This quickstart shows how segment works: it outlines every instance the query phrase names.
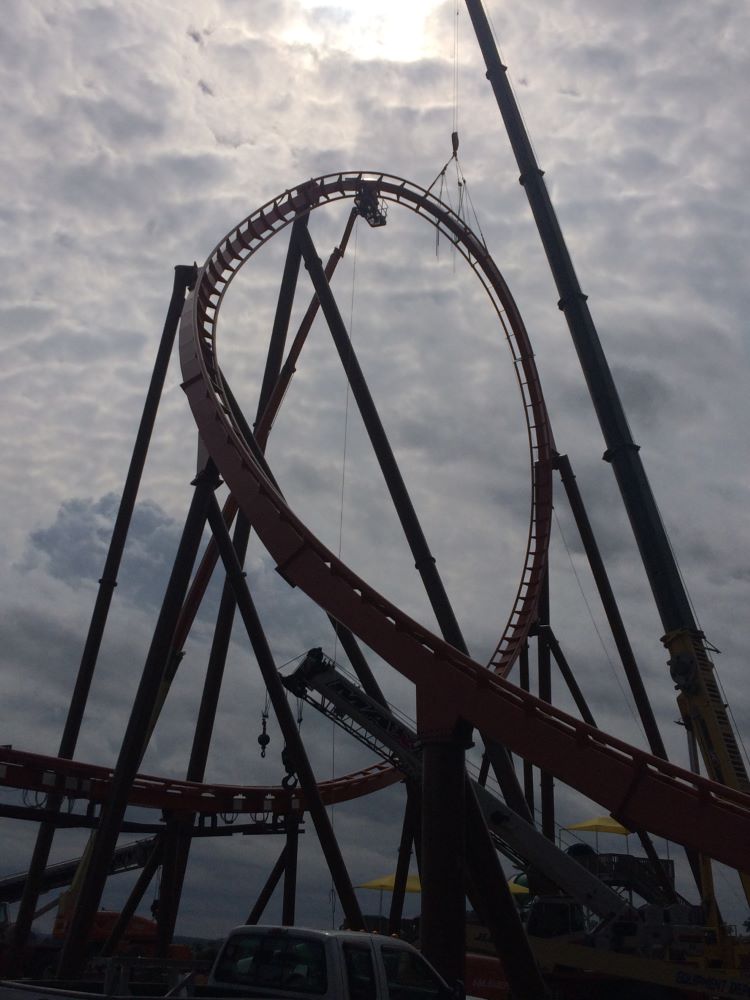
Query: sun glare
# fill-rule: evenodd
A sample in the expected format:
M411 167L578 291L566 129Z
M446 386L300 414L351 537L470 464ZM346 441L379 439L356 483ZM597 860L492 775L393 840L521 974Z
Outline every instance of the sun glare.
M437 53L436 39L428 29L429 18L442 4L437 0L380 0L376 3L366 3L361 0L343 0L325 3L320 0L301 0L301 7L312 20L316 30L316 42L341 49L358 59L383 59L405 62L432 56ZM446 37L450 37L451 24L449 19L446 24ZM300 42L304 40L298 35L288 40ZM295 32L302 30L301 25Z

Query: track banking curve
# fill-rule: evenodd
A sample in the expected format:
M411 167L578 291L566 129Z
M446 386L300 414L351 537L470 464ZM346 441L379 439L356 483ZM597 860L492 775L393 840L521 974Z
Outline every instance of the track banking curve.
M509 617L488 667L505 676L509 672L535 618L546 564L552 517L552 467L555 454L552 434L531 344L524 323L503 277L484 244L459 216L427 191L397 176L359 171L329 175L305 182L268 202L245 219L215 246L199 274L194 297L206 361L227 418L230 408L218 366L211 360L220 306L235 275L268 240L300 216L322 206L343 199L354 199L368 187L378 198L407 208L435 227L459 251L479 279L489 297L510 350L523 403L530 455L531 497L530 520L523 570ZM235 422L235 431L242 436Z
M366 183L382 198L405 205L437 226L467 258L492 297L499 295L498 316L507 316L516 337L523 326L503 280L480 241L455 215L423 189L387 175L356 172L330 175L290 189L245 220L216 247L201 270L184 308L180 330L180 349L184 388L202 439L225 481L282 575L353 632L400 673L480 731L601 804L628 827L647 830L705 853L739 870L750 870L750 797L675 766L596 729L522 691L503 677L513 660L515 637L525 635L525 615L535 610L523 581L511 619L489 669L465 656L399 610L340 561L297 518L264 473L234 421L221 379L215 340L219 307L233 276L258 247L296 217L335 199L354 198ZM537 566L544 564L546 545L530 545ZM524 391L536 394L543 414L540 385L527 380ZM519 349L520 370L533 368L530 347L525 357ZM549 517L549 510L540 510L538 479L534 488L537 516ZM547 425L540 429L549 449L552 439ZM546 464L537 460L535 472Z
M181 813L195 812L200 814L263 813L282 815L306 809L305 794L296 787L205 784L138 773L134 780L129 798L130 805ZM98 803L106 802L110 796L113 768L62 758L57 758L0 746L0 785L45 794L59 793L69 799ZM321 782L318 786L324 805L334 805L372 793L400 781L402 776L386 763L379 762L359 771Z

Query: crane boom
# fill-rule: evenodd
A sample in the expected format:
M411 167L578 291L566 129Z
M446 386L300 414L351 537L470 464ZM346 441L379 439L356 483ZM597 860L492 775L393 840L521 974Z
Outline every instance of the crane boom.
M283 680L285 687L297 697L301 697L414 780L421 781L422 769L421 750L417 734L407 723L395 717L390 708L379 704L338 670L335 663L317 648L310 651L297 669ZM519 867L532 866L553 881L560 889L605 920L626 915L631 911L627 901L574 859L560 850L541 833L513 811L488 789L473 782L480 806L496 846ZM313 690L320 698L310 697Z
M708 776L740 791L750 791L750 780L720 692L704 636L698 627L636 443L634 441L592 317L578 279L540 169L496 45L481 0L465 0L520 173L520 181L525 190L560 297L559 306L565 316L577 352L606 443L605 459L612 465L664 628L663 642L668 651L671 676L679 692L677 701L685 726L697 739ZM750 883L743 877L746 893L750 899Z

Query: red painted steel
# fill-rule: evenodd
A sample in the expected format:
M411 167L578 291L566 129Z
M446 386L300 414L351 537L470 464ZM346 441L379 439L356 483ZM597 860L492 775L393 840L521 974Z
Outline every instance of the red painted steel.
M180 812L195 812L203 814L232 813L269 813L285 815L291 811L293 798L299 803L294 809L306 810L305 797L299 789L270 786L215 785L201 784L175 779L139 774L134 781L129 801L131 805ZM46 756L10 748L0 748L0 786L10 787L44 793L59 792L71 798L103 803L109 796L113 769L72 760ZM402 775L382 761L360 771L322 782L319 786L324 805L333 805L372 793L402 780Z
M192 301L197 304L196 320L207 370L218 393L222 409L227 409L220 378L213 360L213 338L220 305L235 274L250 257L274 235L301 214L331 202L355 197L363 184L377 184L378 196L412 210L438 229L466 259L487 292L509 346L522 397L530 450L531 484L530 526L520 583L507 624L488 665L506 677L534 621L546 562L551 525L554 443L530 341L518 309L501 274L480 238L449 208L426 191L402 179L379 173L354 172L335 174L309 181L273 199L245 219L216 245L200 273ZM192 368L189 375L182 367L187 382L197 369Z
M281 573L415 684L426 684L476 728L603 805L628 827L647 830L698 850L743 871L750 868L750 797L679 768L595 729L537 699L459 652L403 613L335 557L291 511L260 468L229 415L215 353L214 338L219 307L234 274L260 245L300 214L333 200L353 197L364 182L375 184L381 197L405 205L425 217L456 245L485 285L509 337L506 318L519 345L518 365L523 369L529 401L543 416L544 407L528 341L518 339L526 333L506 285L480 241L453 213L423 190L397 178L360 172L330 175L289 190L243 221L211 254L184 309L180 332L180 348L185 390L202 438L226 482ZM517 619L510 622L492 665L499 671L513 658L515 637L526 633L525 615L533 604L532 581L525 589ZM532 528L532 570L544 566L543 528ZM529 430L551 449L549 426L534 419ZM542 509L536 484L537 521L549 518L549 510ZM535 472L544 472L545 462L539 461Z

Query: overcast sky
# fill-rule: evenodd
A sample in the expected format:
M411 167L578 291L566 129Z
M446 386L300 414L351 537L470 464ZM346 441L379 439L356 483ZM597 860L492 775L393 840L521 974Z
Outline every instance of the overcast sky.
M36 0L8 5L0 25L0 100L5 128L0 167L2 364L0 404L5 446L0 547L0 692L4 707L3 744L56 753L177 263L201 262L232 225L284 189L327 171L381 169L429 187L451 152L450 134L457 114L462 166L479 224L530 329L559 451L568 452L588 504L670 753L681 764L687 759L658 622L555 292L464 7L425 2L376 4L216 0L176 3ZM748 214L745 190L750 150L745 124L750 16L743 4L563 0L528 5L491 2L488 7L525 119L702 626L719 650L718 668L741 735L750 723L745 641L750 582L747 535ZM500 635L521 571L529 501L528 461L520 402L507 349L477 281L423 223L394 208L383 231L358 225L333 286L473 655L486 660ZM370 582L434 627L323 324L316 324L269 447L270 462L294 508ZM197 439L173 361L77 756L101 764L115 760L189 499ZM644 747L562 497L552 549L552 621L600 725ZM197 847L178 930L218 934L244 918L281 844L245 839ZM221 361L251 421L287 241L282 234L237 278L221 315ZM256 742L263 700L254 660L236 631L209 769L212 780L262 782L280 779L280 738L273 722L268 757L260 761ZM215 594L202 613L143 769L183 777L215 610ZM248 558L249 577L279 665L317 644L336 652L322 615L283 585L256 542ZM355 883L394 870L402 794L395 789L336 811L335 824ZM355 769L370 758L309 711L302 723L320 777ZM329 885L310 829L301 850L300 920L330 923ZM25 868L33 845L33 828L2 820L2 875ZM323 258L340 238L345 212L315 212L310 228ZM373 662L389 697L410 712L414 693L382 663ZM597 807L560 789L558 820L564 825L590 816ZM721 874L722 907L732 920L747 915L736 885ZM68 833L56 839L54 859L77 855L84 837ZM104 904L117 907L130 882L122 875L107 888ZM458 21L458 104L454 105L454 23ZM455 172L449 169L443 196L457 206ZM301 276L298 313L310 293ZM570 703L556 678L555 700Z

